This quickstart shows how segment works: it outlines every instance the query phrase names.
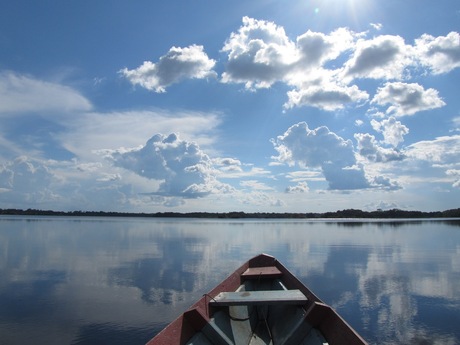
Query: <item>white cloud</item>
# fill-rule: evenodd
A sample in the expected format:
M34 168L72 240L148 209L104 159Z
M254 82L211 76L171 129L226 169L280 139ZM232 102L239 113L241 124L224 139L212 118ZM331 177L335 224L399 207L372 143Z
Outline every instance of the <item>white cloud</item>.
M303 170L299 171L292 171L285 175L290 181L295 182L316 181L324 181L324 177L323 177L320 169L317 170L319 171L313 171L311 170L307 171Z
M446 173L448 176L452 176L455 179L452 185L452 186L456 188L460 188L460 169L448 169L446 172Z
M97 178L97 181L102 182L108 182L117 181L122 179L121 175L118 173L103 173L102 172L101 177Z
M230 37L226 42L222 50L228 54L228 62L226 67L226 71L222 74L222 82L227 83L245 83L247 88L254 88L268 87L277 81L283 79L293 61L297 60L297 53L294 43L289 40L283 28L278 26L271 22L244 17L243 24L236 33L232 33Z
M139 175L150 179L162 181L156 194L167 196L180 196L193 198L197 197L201 197L210 193L226 192L231 191L230 187L219 182L216 178L216 172L213 167L211 159L202 151L196 143L182 140L175 134L171 134L167 136L161 134L157 134L147 141L145 145L139 148L131 149L108 150L106 153L108 158L112 160L114 165L134 172Z
M274 178L271 176L272 172L263 168L256 167L251 164L242 164L240 165L236 164L225 166L227 165L223 165L218 161L222 160L218 158L213 160L213 162L217 162L216 168L220 169L219 170L219 177L224 178L230 179L249 178L261 177L268 178ZM222 159L226 161L226 158Z
M41 188L41 186L47 186L53 177L49 170L43 166L37 165L32 162L25 156L21 156L12 161L0 166L0 186L7 189L13 190L18 193L24 194L25 199L32 198L32 194L36 193L37 189L44 193L45 188Z
M59 169L72 169L71 164L42 161L24 156L22 156L0 165L0 187L4 192L0 194L0 201L3 207L19 208L22 209L28 208L55 209L59 210L64 209L93 209L93 205L102 210L104 204L94 204L95 197L104 199L108 195L102 192L91 195L91 188L86 188L87 186L82 182L86 176L95 177L95 172L93 171L88 174L77 173L69 182L61 173ZM116 203L118 201L112 194L109 199L105 199L105 205L111 204L108 200ZM92 187L98 188L98 182L92 181ZM117 206L121 206L119 202Z
M26 157L21 157L0 165L0 202L4 207L19 208L35 208L61 210L143 211L150 210L152 205L167 207L185 205L184 198L201 196L213 192L218 193L233 192L232 188L214 181L204 169L203 173L205 183L193 183L185 188L184 192L177 195L165 191L167 180L155 181L138 175L128 170L115 166L110 166L108 162L82 163L76 160L59 162L39 160ZM188 166L184 168L183 176L188 172L192 174L195 167ZM199 177L188 181L200 182ZM162 191L161 193L154 193L148 192L154 190Z
M163 140L152 144L155 154L149 154L147 149L111 151L111 160L102 160L98 162L81 162L76 159L69 161L48 161L22 157L0 165L0 201L3 207L22 208L34 208L63 210L147 211L153 205L167 207L186 205L184 199L202 197L211 193L221 196L224 193L235 193L234 189L228 185L219 182L216 178L216 173L208 157L193 143L183 141L172 135L168 137L160 136ZM137 167L140 171L134 171Z
M460 160L460 135L454 135L452 136L446 136L438 137L433 140L421 141L408 146L406 149L406 154L414 159L427 161L433 164L452 165L459 164Z
M384 26L380 23L370 23L370 26L374 28L375 30L380 31L383 27Z
M222 48L228 59L221 77L221 83L243 83L248 90L271 87L274 83L281 82L293 88L287 92L288 99L284 105L285 109L304 106L312 106L327 111L333 111L343 108L347 105L366 102L369 97L367 92L359 89L357 85L350 85L354 80L365 78L388 80L410 79L410 73L418 71L412 68L418 64L431 68L434 73L445 73L460 65L459 42L459 34L453 31L446 36L434 37L425 34L415 41L414 45L406 44L403 37L392 35L381 35L368 39L369 32L356 33L346 28L339 28L328 34L309 30L292 40L287 35L283 27L272 22L243 16L242 24L237 31L232 32ZM133 71L126 68L120 71L130 82L158 92L164 92L167 86L187 78L204 78L217 76L213 69L216 61L208 58L202 46L193 45L185 48L173 48L156 63L148 61ZM378 104L393 104L388 111L396 116L409 115L421 110L431 109L445 105L434 89L416 90L414 86L406 86L404 91L410 91L410 95L406 93L399 99L395 99L396 94L391 94L391 100L380 94L386 89L381 87L373 101ZM376 31L382 28L381 23L370 23ZM399 84L393 83L394 88Z
M409 78L409 68L415 66L417 62L429 67L436 73L446 72L458 66L459 62L458 45L458 33L452 32L448 36L435 38L425 34L413 45L407 45L402 37L393 35L382 35L367 40L368 32L357 33L345 28L340 28L328 34L309 30L292 41L287 35L284 28L272 22L247 17L243 17L241 26L226 41L222 49L228 59L221 77L221 83L243 83L247 89L267 88L280 81L293 88L287 93L288 99L284 105L285 109L304 106L312 106L327 111L335 111L351 104L361 104L370 98L367 92L359 89L357 85L349 85L357 78L367 78L387 80ZM188 78L205 78L218 76L213 70L216 62L207 56L202 46L193 45L185 48L174 47L156 63L147 61L136 69L130 70L126 68L120 71L131 83L158 92L164 92L169 85ZM380 88L373 102L381 105L392 104L388 111L396 116L409 115L421 110L431 109L445 105L434 89L415 90L414 84L402 84L406 93L397 99L396 94L384 95L390 86L398 88L398 83L387 84L387 89ZM383 26L378 23L371 23L373 29L380 30Z
M241 203L253 206L264 207L280 207L285 206L285 202L277 198L264 192L256 190L250 193L246 193L240 196Z
M285 191L287 193L305 193L309 191L309 188L307 183L305 182L299 182L297 185L293 186L288 186Z
M232 158L217 158L213 160L214 165L220 169L221 171L228 172L234 172L239 173L243 171L241 165L242 165L240 161L236 159Z
M345 140L334 133L330 132L328 128L323 126L313 130L310 130L304 121L290 127L284 134L279 136L272 142L279 154L276 159L287 164L292 165L298 164L303 167L320 167L324 162L335 161L339 161L343 162L342 166L351 166L355 164L352 141Z
M402 188L398 181L393 180L386 176L380 175L372 177L372 182L374 186L378 186L388 191L392 191L401 189Z
M422 35L420 38L415 40L415 47L421 64L428 67L436 74L446 73L456 68L460 67L460 34L457 32L451 32L446 36L433 37L433 36L426 34Z
M403 38L398 36L383 35L370 40L361 39L357 42L355 51L351 59L345 64L344 75L347 78L399 79L402 79L404 71L406 67L412 64L412 59L410 58L411 46L406 45Z
M182 80L192 78L197 79L214 78L218 75L212 70L215 64L215 60L209 59L202 46L196 45L182 48L180 47L172 47L167 54L161 57L158 63L154 63L150 61L146 61L136 69L128 70L126 67L119 72L130 81L134 85L139 85L149 90L161 93L166 91L167 87Z
M102 168L102 164L99 162L95 163L79 163L76 165L76 169L79 171L84 172L95 172L101 169Z
M367 205L365 205L365 208L370 211L381 210L387 210L396 209L400 207L395 203L393 202L379 201L381 202L372 202Z
M313 32L309 30L305 33L297 37L296 43L299 59L294 65L296 72L301 72L300 68L305 71L305 68L313 69L318 67L329 61L336 59L344 52L353 48L356 38L360 36L346 28L339 28L328 35L320 32Z
M299 89L289 91L288 94L289 101L283 106L287 109L297 106L297 107L309 105L328 111L333 111L339 109L343 109L346 104L355 103L359 103L367 100L369 96L366 91L362 91L355 85L350 87L346 86L341 86L337 84L328 84L330 85L311 86Z
M295 42L291 41L287 36L283 28L271 22L244 17L243 24L236 33L232 33L222 49L228 54L228 62L226 70L222 76L222 82L245 83L247 88L266 88L278 81L282 81L290 85L299 85L316 78L315 71L327 62L336 59L342 52L352 49L354 41L360 36L345 28L339 28L328 35L323 33L309 31L297 37Z
M311 131L305 121L290 127L284 134L271 141L279 155L273 158L279 161L292 165L298 164L300 166L306 168L315 168L320 167L331 189L357 189L370 187L363 169L357 165L352 143L350 140L345 140L334 133L329 131L328 127L320 127Z
M356 133L354 136L357 141L358 145L357 144L358 153L363 157L372 162L382 162L397 161L401 160L405 158L404 154L392 148L385 148L380 146L377 142L374 136L370 134Z
M0 73L0 116L11 116L18 113L39 113L45 116L49 114L56 115L74 114L74 112L82 112L91 110L92 106L90 102L77 91L70 87L59 84L36 79L26 76L11 72Z
M387 114L398 116L412 115L420 111L428 110L442 107L446 104L439 96L437 90L431 88L426 90L420 85L416 83L410 83L395 82L391 83L387 83L382 87L377 90L377 93L371 102L383 106L390 104L390 107L386 110Z
M273 188L259 181L255 180L244 180L240 182L240 185L243 187L248 187L252 189L253 190L257 190L261 191L262 190L269 191L273 191Z
M228 53L228 63L225 71L222 75L222 83L245 83L247 89L270 87L274 82L283 82L296 88L288 92L288 101L283 107L288 108L308 105L329 111L343 108L345 104L364 101L368 99L368 94L354 86L341 85L334 80L335 76L330 70L323 69L322 65L329 61L336 59L342 53L352 48L354 42L359 35L344 28L339 28L328 35L317 32L308 31L298 37L295 43L288 38L283 28L278 26L271 22L244 17L243 24L236 33L232 33L222 50Z
M371 120L371 124L374 130L383 134L384 138L383 142L392 146L396 147L404 141L404 135L409 134L409 129L400 122L395 119L396 118L392 116L387 119L380 122L375 120L376 119Z

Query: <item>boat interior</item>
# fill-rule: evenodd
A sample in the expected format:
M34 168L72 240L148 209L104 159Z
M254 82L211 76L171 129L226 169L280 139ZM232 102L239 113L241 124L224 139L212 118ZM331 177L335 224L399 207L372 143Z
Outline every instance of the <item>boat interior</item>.
M266 254L260 254L244 264L201 298L185 312L152 339L147 345L298 345L368 345L330 306L325 304L306 286L275 258Z
M237 290L232 292L222 292L214 297L208 296L208 307L212 316L210 320L202 330L194 335L186 344L191 345L207 345L211 344L240 345L284 344L307 345L324 345L328 343L321 332L310 323L307 316L309 311L307 307L312 306L305 295L299 290L288 290L280 279L272 277L282 274L274 267L267 268L260 268L256 270L249 268L242 276L244 280Z

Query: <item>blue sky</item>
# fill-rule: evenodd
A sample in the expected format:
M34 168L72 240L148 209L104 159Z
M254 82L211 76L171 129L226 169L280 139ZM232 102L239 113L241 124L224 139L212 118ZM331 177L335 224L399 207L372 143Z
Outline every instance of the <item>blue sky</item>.
M435 1L307 0L273 1L98 1L18 1L3 2L0 17L0 208L153 212L172 211L321 212L349 208L368 210L398 208L428 211L460 208L460 100L457 93L460 80L460 4L456 0Z

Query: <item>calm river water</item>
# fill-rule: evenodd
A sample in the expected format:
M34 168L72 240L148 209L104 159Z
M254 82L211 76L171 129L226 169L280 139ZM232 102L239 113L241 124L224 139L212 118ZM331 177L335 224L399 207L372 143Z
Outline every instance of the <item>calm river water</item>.
M129 218L12 217L2 216L0 220L0 344L144 344L168 323L250 257L263 252L275 256L322 299L334 307L370 344L460 344L460 220L440 221L381 221L235 220L163 219Z

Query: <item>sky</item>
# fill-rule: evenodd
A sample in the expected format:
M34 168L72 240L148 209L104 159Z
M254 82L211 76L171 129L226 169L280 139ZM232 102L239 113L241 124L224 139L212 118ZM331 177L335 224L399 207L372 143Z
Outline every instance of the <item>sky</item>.
M370 211L392 209L432 211L460 208L460 3L456 0L431 1L427 0L254 0L86 1L19 0L2 2L0 17L0 208L134 212L325 212L352 208Z

